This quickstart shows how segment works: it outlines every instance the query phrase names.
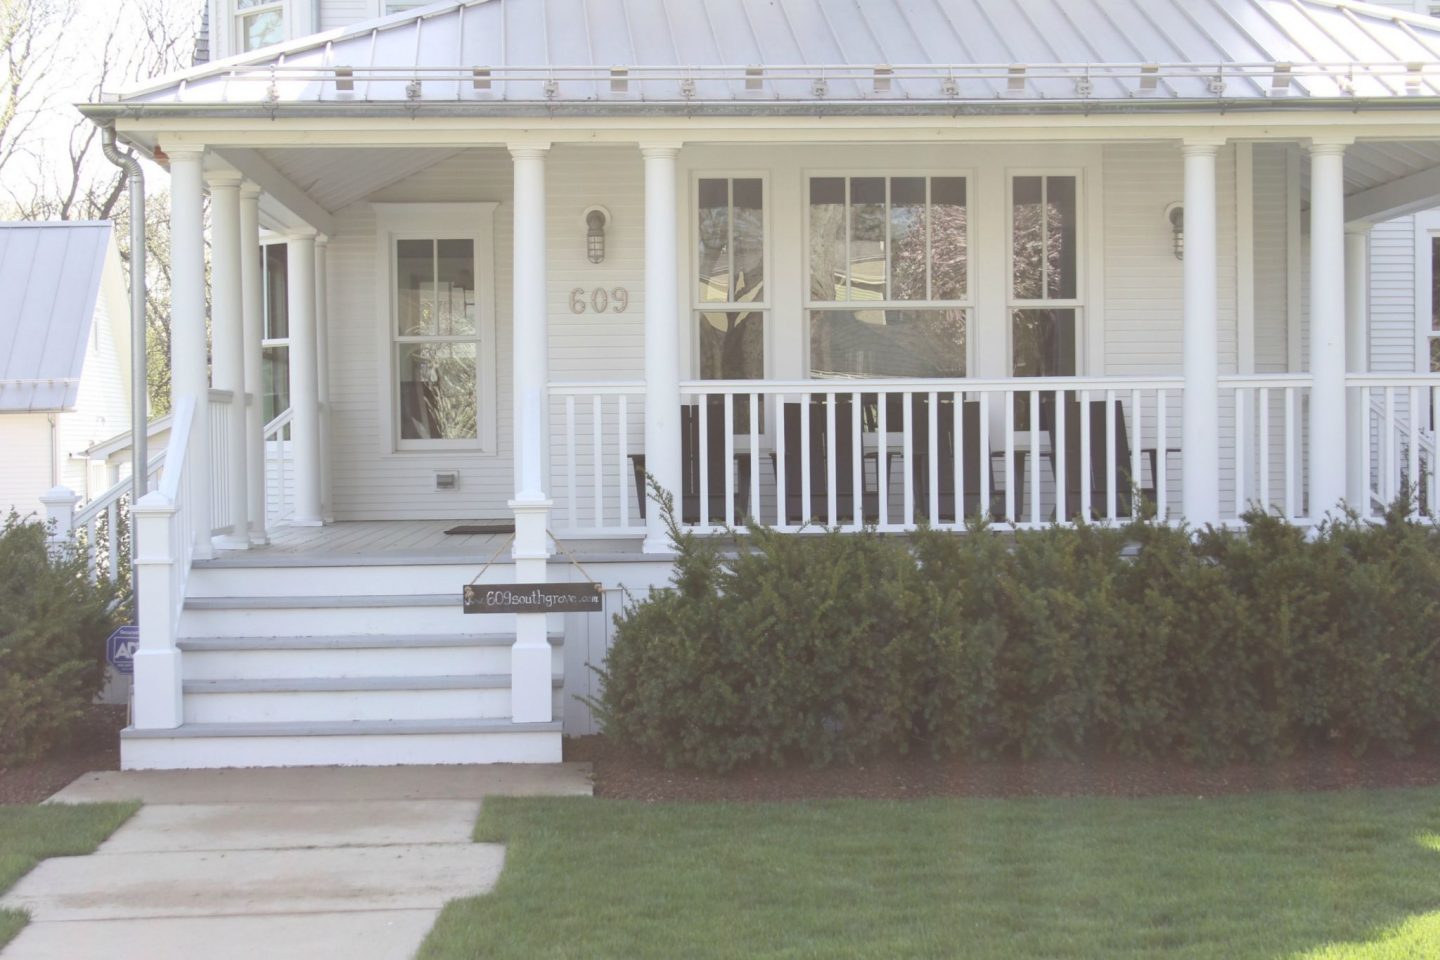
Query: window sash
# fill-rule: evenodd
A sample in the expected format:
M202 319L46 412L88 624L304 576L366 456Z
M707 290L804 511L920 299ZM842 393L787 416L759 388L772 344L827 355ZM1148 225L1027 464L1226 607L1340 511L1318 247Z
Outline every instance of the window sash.
M1083 371L1086 314L1085 279L1086 248L1084 227L1085 207L1083 178L1078 170L1012 170L1007 173L1007 254L1005 331L1009 370L1012 377L1047 375L1061 376L1080 375ZM1041 241L1042 251L1047 247L1050 227L1048 198L1051 179L1068 178L1073 182L1074 285L1075 297L1048 297L1052 278L1048 256L1041 256L1040 298L1017 296L1017 262L1015 249L1017 238L1015 187L1020 178L1036 178L1040 179ZM1062 343L1069 340L1074 352L1068 365L1074 374L1060 371L1017 372L1016 326L1022 313L1070 313L1070 330L1056 330L1054 334Z
M805 306L806 310L851 308L860 303L864 309L886 309L903 310L931 308L970 307L974 306L974 286L969 270L973 255L972 177L969 171L913 171L850 174L816 172L807 176L804 196L805 266ZM852 181L879 178L884 184L883 216L884 228L884 296L879 299L817 299L814 295L814 235L812 187L815 180L835 179L842 181L844 246L841 262L845 269L845 292L852 293L855 286L853 275L853 226ZM924 256L926 295L923 299L894 299L894 181L924 179L925 252ZM965 219L962 239L964 251L962 270L963 297L943 298L936 296L934 184L936 180L953 180L963 183Z
M691 211L696 220L690 239L694 246L694 254L691 259L693 309L701 311L728 312L769 309L772 280L770 269L770 194L768 177L760 173L743 172L717 173L697 172L694 177L691 201ZM727 259L727 298L723 300L707 300L703 298L702 266L703 246L700 240L699 222L701 189L706 180L725 182L727 198L726 237ZM761 281L757 295L751 300L734 300L735 280L735 182L749 180L759 181L761 193L760 255Z

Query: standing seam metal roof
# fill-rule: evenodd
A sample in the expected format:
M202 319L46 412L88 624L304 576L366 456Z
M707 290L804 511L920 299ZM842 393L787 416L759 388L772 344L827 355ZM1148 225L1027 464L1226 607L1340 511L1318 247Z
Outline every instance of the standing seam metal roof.
M112 227L109 221L99 222L30 223L0 223L0 413L56 411L75 407L88 339L95 313Z
M1392 98L1440 96L1440 20L1345 0L862 0L447 0L426 7L227 60L121 93L120 102L138 104L239 104L433 102L752 102L761 113L765 103L835 101L1137 102Z

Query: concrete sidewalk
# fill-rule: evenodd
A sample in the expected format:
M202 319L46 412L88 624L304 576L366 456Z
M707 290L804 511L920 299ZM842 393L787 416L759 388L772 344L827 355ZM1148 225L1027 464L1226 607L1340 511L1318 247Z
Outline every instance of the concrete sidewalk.
M504 863L503 847L469 842L483 797L499 795L589 795L589 766L568 764L539 767L332 768L171 772L111 772L86 775L54 796L52 803L139 799L146 805L91 856L45 860L0 900L0 906L28 910L32 921L0 956L0 960L36 960L230 958L386 960L411 957L447 901L492 890Z

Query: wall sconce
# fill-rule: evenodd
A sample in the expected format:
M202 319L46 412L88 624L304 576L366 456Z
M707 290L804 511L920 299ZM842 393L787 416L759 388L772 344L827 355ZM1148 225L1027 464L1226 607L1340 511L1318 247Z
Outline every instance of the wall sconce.
M1174 257L1178 260L1184 260L1184 211L1182 203L1176 202L1168 205L1165 210L1165 216L1172 229L1172 240Z
M583 220L586 230L586 248L588 261L598 265L605 260L605 232L610 220L610 213L605 207L596 205L587 208L584 213Z

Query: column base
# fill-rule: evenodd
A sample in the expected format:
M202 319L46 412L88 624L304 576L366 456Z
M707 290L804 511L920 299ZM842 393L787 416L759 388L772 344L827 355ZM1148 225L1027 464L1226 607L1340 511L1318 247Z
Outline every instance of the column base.
M290 526L305 527L321 527L325 525L324 520L320 518L305 518L293 517L286 520L285 524Z
M224 534L212 537L212 543L215 548L221 550L248 550L252 542L246 537L237 537L231 534Z

